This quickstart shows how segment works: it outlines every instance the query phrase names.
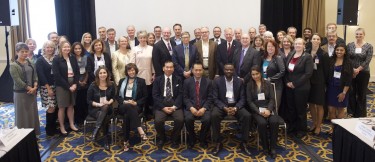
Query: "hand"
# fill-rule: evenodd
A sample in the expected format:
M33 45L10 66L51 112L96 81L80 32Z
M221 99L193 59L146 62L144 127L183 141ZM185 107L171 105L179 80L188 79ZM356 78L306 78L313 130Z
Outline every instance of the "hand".
M193 115L198 116L196 115L198 111L197 110L196 108L192 107L191 106L190 110Z
M80 86L82 87L86 85L88 83L79 81Z
M228 116L230 114L231 110L230 108L226 107L223 108L224 110L227 114Z
M162 109L165 113L170 114L174 111L171 110L174 108L169 107L165 107Z
M236 113L237 112L237 108L235 107L231 107L231 111L232 110L230 115L234 116Z
M344 100L346 95L344 93L340 93L337 97L338 98L338 102L343 102L343 100Z
M137 102L133 101L135 100L130 100L129 103L134 106L137 106Z
M74 92L76 89L76 84L72 84L74 85L70 86L69 90L72 92Z
M26 87L27 93L28 94L32 94L32 90L33 88L29 86Z
M95 107L101 107L105 105L102 103L98 103L94 102L93 105Z
M244 79L243 78L239 78L242 82L243 83L244 83Z
M103 103L105 105L110 105L111 104L110 101L104 100Z
M185 78L190 78L191 76L191 71L185 71L184 70L183 75Z
M202 107L202 108L199 109L196 115L197 116L199 117L204 115L204 114L206 110L206 109Z
M152 84L155 79L155 74L153 74L151 80L151 82Z
M269 110L265 110L262 115L262 116L266 118L270 116L271 112Z
M49 88L48 90L47 88L48 94L49 97L53 97L55 95L51 88Z
M292 82L288 82L287 85L288 87L294 89L295 88Z

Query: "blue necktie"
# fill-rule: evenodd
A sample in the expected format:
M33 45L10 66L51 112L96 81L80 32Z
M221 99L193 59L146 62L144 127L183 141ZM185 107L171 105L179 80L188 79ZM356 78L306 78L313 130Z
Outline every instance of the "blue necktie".
M238 70L238 75L240 75L240 69L243 62L244 55L245 51L245 49L242 49L241 56L240 54L240 59L239 66L237 70Z

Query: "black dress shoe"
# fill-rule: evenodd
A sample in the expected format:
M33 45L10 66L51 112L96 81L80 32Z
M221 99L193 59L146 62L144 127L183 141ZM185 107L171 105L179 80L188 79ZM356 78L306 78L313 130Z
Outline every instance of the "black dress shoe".
M307 133L299 132L296 134L297 139L298 138L303 138L306 134Z
M276 154L275 149L271 149L270 152L270 156L273 160L274 159L276 158Z
M110 146L109 142L105 142L104 147L104 148L106 151L110 151Z
M214 149L212 153L214 156L218 155L218 154L221 150L223 146L222 143L217 143L215 148Z
M98 127L96 127L93 132L92 136L91 137L91 141L95 141L100 128Z
M241 143L240 146L241 151L248 155L249 156L251 156L251 154L246 144L247 143Z
M159 140L157 144L158 147L161 148L164 146L165 142L164 140Z
M68 133L66 132L60 132L61 136L66 137L68 136Z
M207 146L207 142L200 142L200 145L199 146L204 149L207 149L208 145Z

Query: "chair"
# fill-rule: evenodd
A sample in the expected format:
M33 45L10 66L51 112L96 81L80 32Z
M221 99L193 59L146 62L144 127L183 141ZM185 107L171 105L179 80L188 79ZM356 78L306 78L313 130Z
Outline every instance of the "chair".
M184 124L183 128L182 128L180 133L181 137L181 144L187 145L186 144L187 141L186 128ZM164 121L166 122L170 122L172 125L174 121L173 122L173 117L171 116L167 116L166 120ZM154 144L156 145L157 143L157 132L156 134L155 132ZM155 130L154 131L156 132L156 129L154 128Z
M236 117L231 115L227 115L222 119L221 123L237 123L238 121ZM211 127L211 132L210 130L211 134L211 142L213 142L213 137L212 139L213 134L212 125Z
M84 135L84 145L86 142L86 125L91 124L91 125L95 125L96 123L96 119L90 115L89 115L85 118L84 123L84 131L83 129L84 133L83 131ZM113 118L111 118L110 121L111 125L110 123L111 138L112 137L111 141L113 145L113 138L114 136L113 131L112 127L113 129Z
M279 118L279 128L282 128L280 129L284 128L285 135L284 140L284 144L285 142L284 148L287 149L287 127L285 122L284 119L283 120L280 116ZM275 105L279 105L277 104L276 93L276 88L275 83L271 83L273 87L275 99ZM257 145L259 151L259 133L257 133ZM278 111L278 107L276 107L276 115Z

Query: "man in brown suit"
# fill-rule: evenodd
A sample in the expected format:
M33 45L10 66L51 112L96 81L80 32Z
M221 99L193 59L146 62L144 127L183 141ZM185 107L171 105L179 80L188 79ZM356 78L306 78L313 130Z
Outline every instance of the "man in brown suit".
M218 77L218 72L216 62L216 57L217 45L214 41L210 40L209 39L209 31L208 27L202 27L201 29L202 39L196 42L194 45L197 47L200 60L199 58L199 60L203 65L203 66L205 73L205 77L206 75L209 79L213 80L217 74Z

